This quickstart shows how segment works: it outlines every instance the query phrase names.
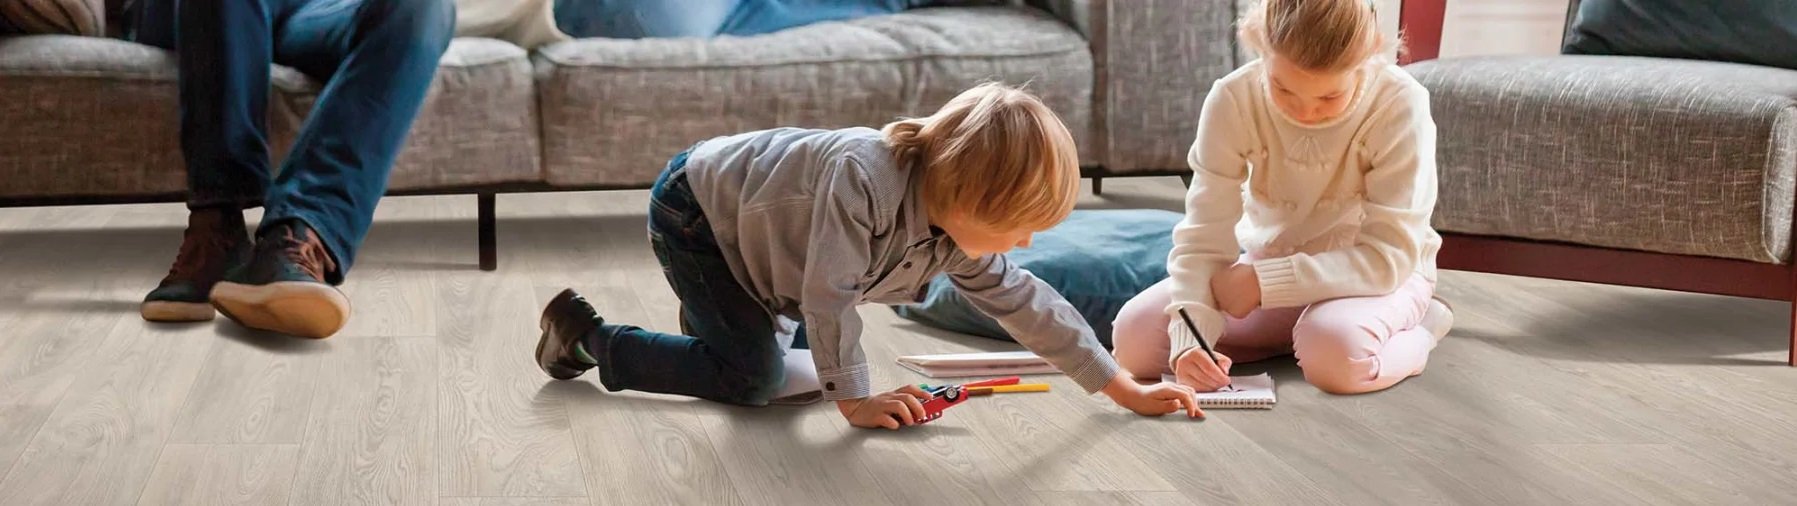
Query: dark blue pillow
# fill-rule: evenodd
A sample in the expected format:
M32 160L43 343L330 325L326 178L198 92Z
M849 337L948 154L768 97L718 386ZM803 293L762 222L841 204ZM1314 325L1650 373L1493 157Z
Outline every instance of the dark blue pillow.
M1124 304L1139 293L1167 277L1166 261L1172 247L1171 232L1183 215L1161 210L1092 210L1075 212L1061 224L1034 237L1032 247L1007 253L1010 260L1058 290L1088 322L1106 348L1111 346L1112 323ZM962 298L945 276L938 276L931 284L924 302L913 306L895 306L894 310L902 317L930 326L972 335L1004 340L1013 340L998 323L971 306Z
M1659 57L1732 62L1797 69L1797 0L1584 0L1579 6L1563 51L1568 54L1588 54Z

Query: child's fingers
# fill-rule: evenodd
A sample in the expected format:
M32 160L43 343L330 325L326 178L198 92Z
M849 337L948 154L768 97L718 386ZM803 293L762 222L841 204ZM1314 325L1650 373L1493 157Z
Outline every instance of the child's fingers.
M890 430L898 430L901 426L899 420L891 416L885 416L878 425L881 427Z
M899 398L908 409L908 412L911 416L913 420L917 420L922 419L926 416L926 412L922 405L922 403L917 397L909 396L899 396Z
M1175 412L1180 410L1181 406L1178 400L1170 399L1161 401L1159 411L1155 414L1162 415Z
M882 402L882 407L885 412L899 418L905 426L915 425L916 417L908 406L902 400L895 399Z

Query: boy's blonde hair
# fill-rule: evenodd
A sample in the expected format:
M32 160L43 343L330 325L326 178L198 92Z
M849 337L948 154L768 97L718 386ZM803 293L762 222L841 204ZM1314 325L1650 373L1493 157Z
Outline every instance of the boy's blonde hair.
M1243 43L1262 56L1275 55L1309 71L1336 72L1347 70L1375 58L1384 58L1388 53L1401 49L1398 40L1390 40L1379 32L1375 5L1370 0L1259 0L1238 19L1238 34Z
M1079 166L1074 139L1056 114L1031 93L998 83L985 83L959 94L931 116L901 120L885 125L883 132L901 166L921 171L922 197L932 217L955 215L996 231L1045 230L1065 219L1072 212L1079 190Z

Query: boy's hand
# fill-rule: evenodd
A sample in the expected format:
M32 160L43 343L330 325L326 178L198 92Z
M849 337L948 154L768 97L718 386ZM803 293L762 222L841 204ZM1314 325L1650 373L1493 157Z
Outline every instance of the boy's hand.
M1212 293L1221 311L1238 319L1246 317L1261 305L1262 294L1257 273L1251 264L1238 263L1212 276L1211 283Z
M1149 416L1160 416L1184 409L1192 419L1203 417L1204 413L1198 407L1191 387L1172 383L1159 383L1145 386L1137 383L1128 373L1119 373L1101 391L1111 398L1115 403L1140 415Z
M1215 353L1215 362L1205 356L1205 351L1199 347L1192 347L1183 352L1174 362L1174 376L1180 384L1190 387L1200 392L1214 392L1230 384L1229 371L1232 365L1232 359L1221 353Z
M907 385L891 392L881 393L865 398L836 401L839 410L853 426L867 428L883 428L895 430L903 426L916 425L916 420L926 415L921 401L930 399L931 395L914 385Z

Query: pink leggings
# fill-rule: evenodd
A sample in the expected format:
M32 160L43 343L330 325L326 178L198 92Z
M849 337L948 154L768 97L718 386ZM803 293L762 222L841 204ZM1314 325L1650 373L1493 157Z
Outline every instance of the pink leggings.
M1394 293L1382 296L1344 298L1319 302L1308 307L1258 309L1243 319L1228 318L1225 334L1216 343L1216 350L1240 364L1294 353L1307 381L1325 391L1340 394L1364 393L1385 389L1408 377L1421 373L1437 339L1419 325L1431 302L1434 285L1421 275L1414 275ZM1170 279L1149 288L1126 304L1114 323L1114 355L1121 366L1139 379L1158 379L1169 371L1170 339L1166 330L1171 319L1164 309L1170 304Z

